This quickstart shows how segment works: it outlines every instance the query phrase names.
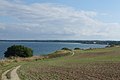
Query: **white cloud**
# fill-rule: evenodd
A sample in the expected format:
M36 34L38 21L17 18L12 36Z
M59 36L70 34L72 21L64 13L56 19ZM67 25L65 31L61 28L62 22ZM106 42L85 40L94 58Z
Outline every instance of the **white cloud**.
M0 16L9 16L14 18L19 21L18 22L14 21L10 24L4 22L5 25L4 30L6 26L7 31L10 31L9 27L15 30L20 30L24 33L25 32L30 33L34 35L34 34L51 35L51 36L55 35L54 38L56 37L57 39L61 34L61 37L68 37L71 39L77 36L77 38L81 39L81 36L83 36L82 38L86 37L87 36L101 36L105 38L116 38L113 36L120 36L118 33L119 33L120 28L120 24L118 23L107 23L97 20L96 17L99 13L93 11L75 10L74 8L62 5L49 3L38 3L28 4L30 5L25 4L19 0L12 0L12 2L11 2L8 0L1 0L0 3ZM0 28L2 28L1 26L0 24ZM48 36L46 36L47 39Z

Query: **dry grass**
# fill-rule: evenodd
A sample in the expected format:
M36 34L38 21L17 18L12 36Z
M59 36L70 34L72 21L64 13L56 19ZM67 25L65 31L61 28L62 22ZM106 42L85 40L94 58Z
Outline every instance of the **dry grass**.
M35 56L27 58L22 58L18 57L14 59L12 59L16 62L20 62L24 61L28 62L36 60L41 60L47 58L44 56Z

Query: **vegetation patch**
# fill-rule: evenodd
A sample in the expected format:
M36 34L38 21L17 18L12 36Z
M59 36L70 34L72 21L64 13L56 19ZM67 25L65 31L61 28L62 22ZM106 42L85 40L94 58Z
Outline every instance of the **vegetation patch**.
M9 57L29 57L33 56L33 50L30 48L20 45L14 45L12 46L7 48L7 50L4 54L6 55L4 56L8 58Z
M71 51L67 50L59 50L51 54L46 55L49 57L47 58L54 58L59 57L66 56L71 54Z

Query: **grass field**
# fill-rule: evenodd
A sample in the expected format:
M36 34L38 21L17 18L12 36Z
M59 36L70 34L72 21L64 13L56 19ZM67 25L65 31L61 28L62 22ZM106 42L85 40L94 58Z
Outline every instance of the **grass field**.
M50 58L42 60L34 60L27 62L29 61L19 62L13 62L10 64L6 64L4 67L0 66L0 70L2 67L2 71L0 71L0 74L6 70L14 66L18 65L22 65L20 69L16 72L18 73L21 80L120 80L120 48L118 47L113 47L109 48L98 49L80 50L75 50L74 53L76 53L72 56L71 56L72 54L61 57L54 58ZM62 54L66 52L64 51L58 51L60 55L61 52ZM54 56L56 56L55 54L54 52Z

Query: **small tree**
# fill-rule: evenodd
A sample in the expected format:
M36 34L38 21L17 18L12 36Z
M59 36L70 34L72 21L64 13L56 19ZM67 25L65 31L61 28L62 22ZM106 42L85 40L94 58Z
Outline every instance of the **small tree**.
M33 56L33 50L30 48L20 45L14 45L12 46L7 48L7 51L3 54L6 54L3 56L8 57L29 57Z

